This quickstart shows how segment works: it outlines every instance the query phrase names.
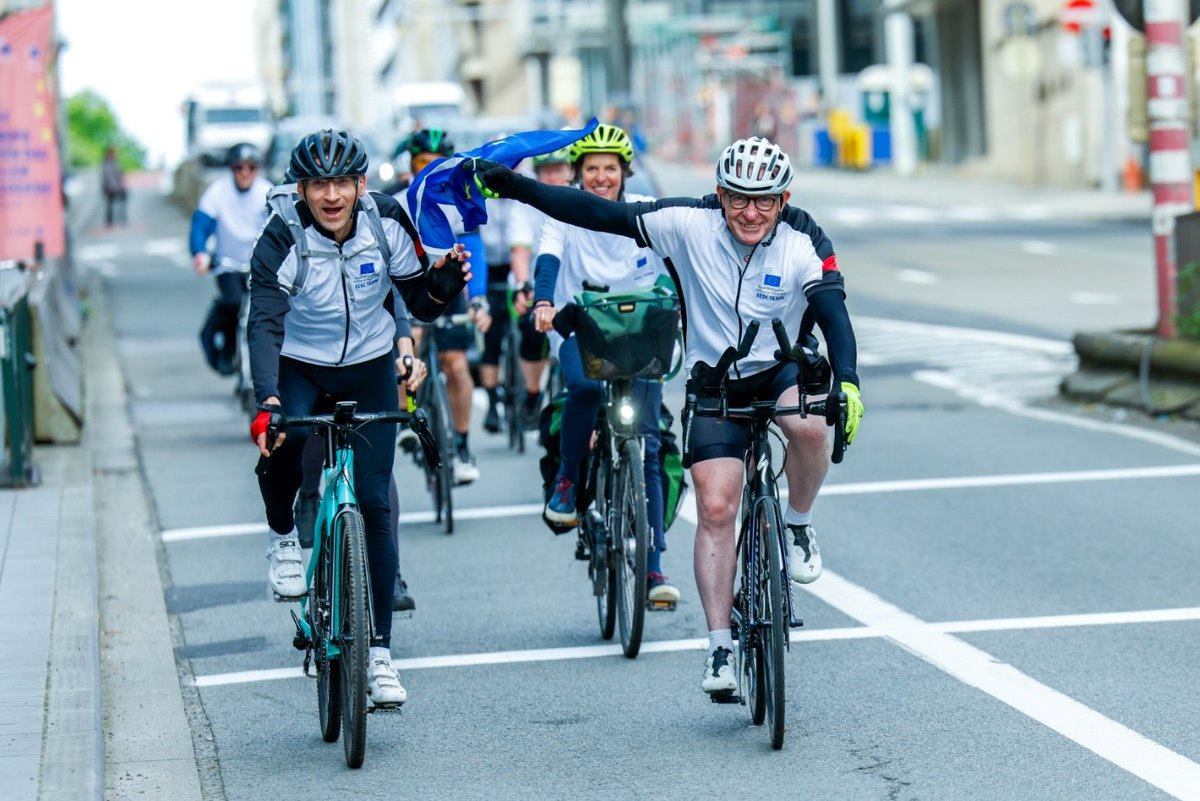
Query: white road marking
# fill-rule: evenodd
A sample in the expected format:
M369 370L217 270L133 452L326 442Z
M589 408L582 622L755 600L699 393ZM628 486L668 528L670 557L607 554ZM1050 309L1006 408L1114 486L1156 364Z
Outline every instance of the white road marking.
M928 207L901 205L891 205L882 208L882 215L892 220L909 223L931 223L937 221L942 215L940 210Z
M982 222L993 221L999 218L996 211L987 207L977 206L963 206L951 208L947 211L948 215L951 219L975 222Z
M1200 475L1200 464L1179 465L1084 471L1072 471L937 478L825 484L820 490L819 497L906 492L1062 483L1183 477ZM680 505L679 517L694 525L698 520L694 495L689 492Z
M1036 240L1026 240L1021 245L1021 250L1029 255L1047 256L1058 254L1059 249L1056 244L1048 242Z
M94 244L77 249L76 254L77 258L83 261L96 261L112 259L118 256L120 252L119 246L114 244Z
M248 535L265 534L269 527L264 523L249 523L162 530L161 540L167 543L191 540ZM468 520L526 516L540 514L543 510L543 504L524 504L516 505L475 508L455 509L454 516L456 520ZM435 514L431 511L403 513L399 516L401 523L426 523L435 521Z
M180 238L163 238L146 241L143 246L143 251L146 255L157 256L173 256L184 253L186 249L186 243Z
M902 282L923 285L933 285L939 283L940 279L936 274L925 271L913 269L901 269L896 272L895 276L897 280Z
M956 679L982 691L1170 795L1182 799L1200 799L1200 765L1030 677L980 649L946 633L933 630L927 623L826 569L820 581L804 588L826 603L862 623L882 631L887 638Z
M1032 204L1019 207L1013 207L1003 210L1002 214L1007 217L1020 220L1041 220L1046 219L1049 215L1049 209L1043 205Z
M1083 305L1116 306L1121 304L1121 298L1116 295L1108 293L1101 293L1081 291L1069 293L1068 300L1072 304Z
M926 623L918 621L914 626L938 633L963 633L1165 622L1187 622L1200 620L1200 607L1120 612L1038 616L1031 617ZM396 668L406 670L570 660L619 656L622 652L619 645L614 644L447 655L393 660ZM890 637L896 626L862 625L824 629L803 629L790 632L790 642L797 643ZM208 687L295 678L302 676L300 668L292 667L195 676L195 686ZM645 641L641 653L664 653L704 649L707 645L706 637L661 641ZM831 574L827 569L821 581L808 587L819 588ZM813 595L821 596L814 588Z

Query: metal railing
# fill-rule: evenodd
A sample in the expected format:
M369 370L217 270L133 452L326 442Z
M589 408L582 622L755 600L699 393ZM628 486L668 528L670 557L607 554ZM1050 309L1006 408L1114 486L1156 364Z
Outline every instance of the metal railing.
M32 321L28 297L31 276L22 262L0 260L0 390L4 404L4 463L0 467L0 487L23 487L38 483L36 468L33 461L34 427L34 405L33 372L36 362L33 352Z

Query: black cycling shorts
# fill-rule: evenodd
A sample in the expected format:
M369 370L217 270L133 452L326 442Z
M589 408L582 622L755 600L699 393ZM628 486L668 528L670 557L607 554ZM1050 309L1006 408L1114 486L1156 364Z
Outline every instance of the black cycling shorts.
M469 323L446 328L434 328L433 330L439 352L454 351L466 351L474 341L474 329ZM460 294L457 299L447 304L445 315L455 315L467 313L467 301L464 294Z
M722 458L744 459L746 452L750 445L750 420L740 419L703 417L693 416L691 427L693 454L693 464L709 459ZM753 401L777 400L787 389L796 387L798 368L793 362L777 365L750 377L727 382L729 406L734 407L749 405Z

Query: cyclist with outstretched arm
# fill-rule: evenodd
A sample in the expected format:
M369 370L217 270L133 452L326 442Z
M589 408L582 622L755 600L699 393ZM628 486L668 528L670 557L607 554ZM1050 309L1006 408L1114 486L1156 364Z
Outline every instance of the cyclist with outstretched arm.
M396 327L389 298L394 285L411 313L421 320L434 320L460 292L469 278L468 254L459 245L430 269L418 256L416 228L398 202L377 192L364 199L368 161L363 143L344 131L327 129L305 136L292 153L291 170L296 179L300 200L295 204L307 257L303 259L292 229L279 213L272 214L251 256L251 300L248 337L258 414L251 426L251 437L260 451L259 482L269 527L269 584L278 600L297 600L307 592L292 506L302 482L301 456L308 430L279 433L271 444L266 441L269 424L285 426L287 416L309 415L322 394L335 400L355 400L361 413L398 411L393 343ZM391 529L388 490L394 459L395 423L366 426L354 440L356 494L364 519L374 625L370 646L368 691L376 705L403 703L407 696L390 661L390 632L397 557ZM380 234L387 238L388 264L363 204L371 199L379 210Z
M495 194L520 200L567 224L628 237L662 257L680 293L688 371L699 360L715 365L727 347L738 344L749 321L781 318L795 339L805 311L810 309L827 342L834 377L847 397L846 440L854 439L863 410L856 367L856 342L844 299L844 283L830 242L808 213L789 205L792 170L788 156L770 141L758 137L736 141L723 151L716 168L716 194L703 198L669 198L651 202L623 203L526 179L501 164L476 161L475 183ZM742 463L748 445L749 427L744 421L697 417L693 422L694 461L691 470L697 501L698 520L694 556L696 578L709 632L709 651L702 687L706 693L738 692L730 625L736 567L735 521L741 499ZM791 580L805 584L820 577L821 558L811 523L813 504L828 469L830 446L823 417L783 417L777 421L787 441L788 504L784 522L791 534L789 553ZM780 407L798 403L797 367L775 361L776 340L768 324L758 336L747 358L735 364L728 377L731 403L742 405L754 400L774 400Z

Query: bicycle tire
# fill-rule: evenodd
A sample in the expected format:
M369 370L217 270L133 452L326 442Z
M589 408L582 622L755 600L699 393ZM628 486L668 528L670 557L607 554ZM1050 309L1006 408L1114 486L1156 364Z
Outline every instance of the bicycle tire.
M747 622L757 617L758 601L751 576L750 553L752 538L757 536L757 530L751 535L748 528L752 521L749 511L750 506L744 499L743 504L747 510L742 522L742 535L739 539L741 546L739 556L741 575L741 588L734 602L738 604L742 622L739 643L742 658L743 684L753 725L762 725L766 717L766 698L764 678L763 657L759 632ZM752 605L755 611L751 614Z
M617 578L617 599L618 621L623 652L628 659L636 658L641 647L646 606L646 581L649 528L642 454L637 439L629 439L621 444L621 459L618 467L617 482L618 501L615 519L619 522L611 538L614 556L613 568Z
M341 682L342 696L342 732L346 764L352 768L361 767L365 757L368 669L369 624L368 579L366 564L364 523L361 514L354 508L345 508L338 514L342 528L340 540L341 554L339 590Z
M769 626L761 628L761 648L766 711L772 748L778 750L782 748L785 731L785 689L784 656L789 625L783 598L783 565L778 508L768 503L760 503L757 510L758 524L756 534L763 563L758 570L756 579L764 602L760 612L769 615Z
M608 466L612 462L601 455L601 449L594 452L589 460L589 473L594 491L596 510L605 529L603 548L597 547L595 532L592 532L591 559L604 570L603 591L595 595L597 607L598 622L602 639L607 641L613 638L616 628L616 581L615 572L611 563L611 552L608 546L612 536L611 530L612 520L609 510L615 507L608 501L607 488L609 484ZM593 593L596 583L594 576L590 576L593 582ZM585 521L581 521L581 525L592 525Z
M518 339L516 322L512 321L504 340L504 356L502 381L505 412L505 420L510 448L514 448L520 453L524 453L524 439L520 411L524 394L524 384L517 355Z
M439 382L434 392L441 422L439 438L439 451L442 455L439 486L439 497L438 501L445 533L449 535L454 533L453 502L452 489L455 485L454 472L454 463L457 458L452 413L450 407L448 394L443 378Z
M322 521L320 536L321 547L319 564L314 573L313 585L310 589L308 607L309 625L313 638L313 646L316 657L318 705L320 726L323 740L330 743L337 741L340 735L342 711L340 663L327 659L326 650L328 639L327 619L330 607L329 588L331 584L332 567L331 550L325 537L326 523Z

